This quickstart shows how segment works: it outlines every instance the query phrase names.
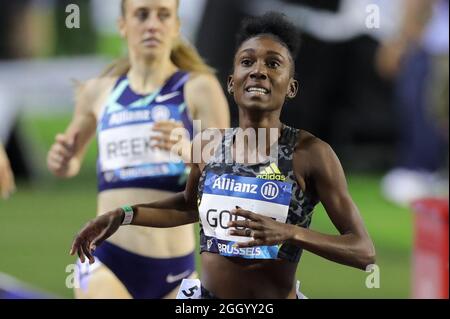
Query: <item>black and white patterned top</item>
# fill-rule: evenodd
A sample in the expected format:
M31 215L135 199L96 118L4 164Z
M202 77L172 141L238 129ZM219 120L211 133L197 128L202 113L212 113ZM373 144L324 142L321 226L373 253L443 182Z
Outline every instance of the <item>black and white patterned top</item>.
M304 193L296 179L293 169L293 158L295 147L299 139L300 130L284 125L278 143L278 162L277 166L281 174L286 177L285 182L292 184L292 194L286 223L296 225L300 227L309 228L311 221L314 207L318 202L314 200ZM264 169L272 164L270 157L266 162L255 164L244 164L235 162L230 155L238 128L226 129L225 135L211 160L207 163L200 177L198 189L198 204L200 205L203 192L205 179L209 172L219 175L224 174L230 174L248 177L257 177ZM287 260L291 262L299 262L302 253L302 249L296 246L286 243L280 246L278 254L278 258ZM207 244L207 240L200 221L200 252L210 251Z

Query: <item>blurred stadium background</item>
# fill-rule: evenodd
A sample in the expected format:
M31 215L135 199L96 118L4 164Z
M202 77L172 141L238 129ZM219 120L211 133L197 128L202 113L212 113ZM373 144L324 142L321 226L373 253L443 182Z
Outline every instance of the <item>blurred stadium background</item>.
M28 290L36 291L50 297L73 298L72 290L66 287L66 266L75 262L68 253L72 238L81 225L94 216L96 208L96 187L95 174L96 144L91 145L80 176L68 181L59 181L46 171L46 154L56 133L63 132L71 117L73 80L84 80L99 73L108 62L124 53L123 45L114 28L114 20L118 13L118 1L92 0L54 1L40 0L16 1L0 0L0 136L6 145L18 182L18 191L8 201L0 201L0 274L0 297L7 297L6 290L18 289L16 279ZM288 123L307 128L333 146L341 159L348 176L350 191L360 210L377 250L377 264L380 269L380 288L368 289L365 284L368 273L342 266L305 252L302 258L298 272L303 292L311 298L410 298L412 294L412 270L414 234L414 215L411 209L385 200L381 187L384 174L396 164L396 130L400 124L395 120L392 102L393 81L385 81L372 74L374 55L384 36L360 30L339 39L329 35L314 34L314 25L304 36L304 63L300 52L298 73L301 81L304 71L306 98L293 102L283 116ZM307 8L297 18L324 12L338 15L350 1L366 15L365 5L373 3L386 6L386 1L345 0L327 1L262 1L182 0L181 15L185 36L197 44L201 54L218 70L218 77L224 85L231 61L233 36L241 17L268 9L285 9L296 6ZM318 205L313 218L312 229L329 233L337 233L322 207ZM65 28L66 6L71 3L80 5L81 29ZM322 71L346 98L336 96L336 91L326 90L324 82L317 79ZM308 103L318 96L308 81L314 81L319 91L324 88L321 102L329 107ZM383 21L395 21L394 9L389 9L394 18L381 15ZM448 163L439 169L444 177L448 176ZM323 64L333 58L334 67L331 71ZM236 121L235 105L231 104L234 125ZM322 64L323 68L311 68L311 63ZM344 73L351 77L344 81Z

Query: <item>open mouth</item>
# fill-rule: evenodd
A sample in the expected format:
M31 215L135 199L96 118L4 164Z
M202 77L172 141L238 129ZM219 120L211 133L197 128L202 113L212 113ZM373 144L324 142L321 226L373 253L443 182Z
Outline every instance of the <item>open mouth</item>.
M253 93L259 95L266 95L270 93L271 92L267 89L260 87L248 87L246 90L246 92Z

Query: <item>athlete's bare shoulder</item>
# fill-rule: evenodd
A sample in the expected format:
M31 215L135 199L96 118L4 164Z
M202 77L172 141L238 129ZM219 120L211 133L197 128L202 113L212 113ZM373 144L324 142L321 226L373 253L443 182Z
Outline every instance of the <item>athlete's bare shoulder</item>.
M76 100L77 108L83 111L95 113L96 117L99 113L103 104L105 103L108 96L117 81L118 77L116 76L104 76L100 77L93 78L81 83L77 86L76 95Z
M86 81L80 85L79 89L80 95L86 98L94 99L106 91L110 91L113 87L117 81L118 77L116 76L104 76L92 78Z
M185 86L185 94L188 102L194 102L200 99L207 99L211 96L213 96L221 93L222 91L220 84L214 74L207 73L191 72Z
M214 127L225 128L229 126L228 104L223 92L223 90L215 75L210 73L191 73L188 81L185 87L185 99L195 119L202 119L205 123L207 127Z
M216 78L214 74L205 72L190 72L189 75L188 83L192 86L208 86L211 84L211 80L215 80Z
M301 130L298 139L294 155L294 166L296 175L300 178L307 184L313 180L316 173L325 170L327 170L335 165L337 158L333 150L329 144L305 130Z
M322 140L311 133L305 130L300 130L300 133L298 137L296 152L316 152L324 149L325 148L330 147L327 143Z

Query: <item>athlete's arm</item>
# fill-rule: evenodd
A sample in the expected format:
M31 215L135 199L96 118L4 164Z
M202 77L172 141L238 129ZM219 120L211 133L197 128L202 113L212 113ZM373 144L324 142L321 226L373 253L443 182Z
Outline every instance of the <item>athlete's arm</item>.
M228 104L223 92L223 90L215 76L211 74L195 74L186 84L185 91L186 101L187 103L193 111L193 118L196 120L201 120L202 129L215 128L229 128L230 124L230 118Z
M78 174L88 145L96 130L96 118L94 114L94 109L95 102L98 97L100 87L98 81L94 79L87 82L80 87L76 98L76 102L74 114L71 122L64 133L56 135L55 142L51 147L48 153L47 160L48 169L56 176L64 178L72 177Z
M313 137L309 140L315 140L302 155L294 157L294 170L298 180L304 180L303 175L315 185L305 184L309 187L315 188L317 195L324 206L332 222L339 231L340 235L329 235L293 225L277 222L268 217L238 208L231 213L245 218L245 220L232 221L227 226L232 227L241 227L245 229L231 231L231 235L250 237L254 239L244 243L238 243L239 247L246 247L281 244L288 242L332 261L362 269L375 262L375 251L371 240L365 228L357 208L349 194L343 170L337 156L327 144Z
M147 204L140 204L132 206L134 213L132 225L144 226L162 228L169 228L194 223L199 220L197 204L197 189L200 176L200 170L198 165L193 165L190 172L185 191L177 194L167 199Z
M341 235L330 235L299 227L291 228L292 232L290 242L320 256L339 263L363 269L375 262L375 249L358 210L349 193L343 169L337 156L328 144L316 138L312 138L313 140L308 147L308 161L307 174L318 197L335 227ZM302 160L299 155L294 162L295 167L299 167ZM300 170L296 168L296 174Z
M198 181L200 177L200 170L198 166L194 165L191 170L185 191L177 194L167 199L148 204L139 204L132 207L134 214L133 219L131 224L133 225L163 228L175 227L196 222L199 218L196 202ZM79 233L74 240L72 246L70 253L71 255L78 254L83 264L86 256L91 264L95 261L92 255L93 250L105 240L115 233L122 223L124 219L124 212L121 207L115 210L102 215L89 222Z

